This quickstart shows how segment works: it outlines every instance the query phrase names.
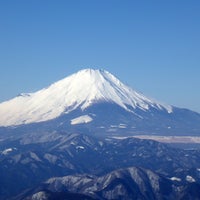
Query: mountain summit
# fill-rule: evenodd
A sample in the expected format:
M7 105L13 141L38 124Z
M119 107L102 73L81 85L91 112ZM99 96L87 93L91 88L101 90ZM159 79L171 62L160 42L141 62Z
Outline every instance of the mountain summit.
M113 134L161 134L199 134L200 128L200 114L194 112L189 110L177 108L176 107L164 104L146 97L142 94L137 92L126 85L110 73L104 70L84 69L53 84L48 87L33 93L22 94L10 100L0 104L0 127L11 127L33 126L38 130L44 129L53 130L61 130L69 132L88 132L98 134L106 133Z
M69 113L78 108L84 110L88 107L98 102L111 102L116 104L128 111L133 112L137 108L144 110L147 110L151 107L158 109L163 109L170 113L172 112L172 107L156 102L133 90L118 80L115 76L104 70L85 69L76 73L53 84L48 87L34 93L22 94L11 100L0 104L0 126L6 126L24 124L50 120L58 117L64 113Z

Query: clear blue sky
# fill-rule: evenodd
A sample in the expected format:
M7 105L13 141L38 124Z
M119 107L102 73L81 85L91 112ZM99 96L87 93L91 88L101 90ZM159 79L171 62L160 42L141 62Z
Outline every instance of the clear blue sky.
M102 68L108 70L128 85L150 97L176 106L185 107L200 112L200 0L129 0L53 0L0 0L0 102L7 100L22 92L33 92L44 87L81 69L86 68Z

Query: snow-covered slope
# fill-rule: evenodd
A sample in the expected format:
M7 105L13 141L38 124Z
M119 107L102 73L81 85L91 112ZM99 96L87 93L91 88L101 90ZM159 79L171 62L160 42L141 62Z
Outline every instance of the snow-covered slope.
M86 115L84 115L79 117L78 117L71 120L71 125L80 124L84 123L88 123L92 121L93 120L90 116Z
M91 105L98 102L111 102L116 104L125 109L126 111L133 112L134 109L138 108L145 111L150 108L154 108L160 110L164 110L170 113L174 110L172 107L158 102L148 98L132 89L121 82L114 76L108 72L103 70L86 69L78 72L53 84L48 87L34 93L22 94L13 99L0 104L0 126L8 126L32 123L45 121L53 119L70 112L78 108L84 110Z

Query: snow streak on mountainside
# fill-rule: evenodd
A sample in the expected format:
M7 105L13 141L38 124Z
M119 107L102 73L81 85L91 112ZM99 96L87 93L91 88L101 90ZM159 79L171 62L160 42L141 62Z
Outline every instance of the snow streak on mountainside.
M108 72L103 70L84 69L78 72L53 84L48 87L34 93L22 94L13 99L0 104L0 126L7 126L25 124L50 120L60 116L60 115L69 113L78 108L84 110L88 107L98 102L111 102L116 104L130 112L134 112L134 109L138 108L146 111L151 107L160 110L164 110L170 114L172 111L172 107L150 99L139 93L133 90L129 87L120 82L117 78Z

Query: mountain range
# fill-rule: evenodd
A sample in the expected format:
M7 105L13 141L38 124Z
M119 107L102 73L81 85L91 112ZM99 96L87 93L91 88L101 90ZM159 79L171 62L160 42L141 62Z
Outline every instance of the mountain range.
M1 142L0 155L0 199L13 199L17 200L28 199L36 200L49 199L68 199L69 196L84 195L88 198L97 199L119 199L130 200L135 195L136 199L160 199L184 199L181 197L187 196L191 197L186 199L200 199L199 189L200 187L200 154L199 150L185 150L172 148L164 144L150 140L143 140L135 138L120 139L106 138L98 138L81 134L71 134L56 132L46 132L44 133L27 133Z
M192 148L177 148L153 140L136 138L136 136L158 136L163 138L190 137L198 138L200 133L200 114L190 110L164 104L147 97L124 84L114 76L105 70L86 69L78 72L34 93L20 94L16 98L0 103L0 199L5 200L68 200L72 199L99 200L175 200L186 200L200 199L200 150Z

